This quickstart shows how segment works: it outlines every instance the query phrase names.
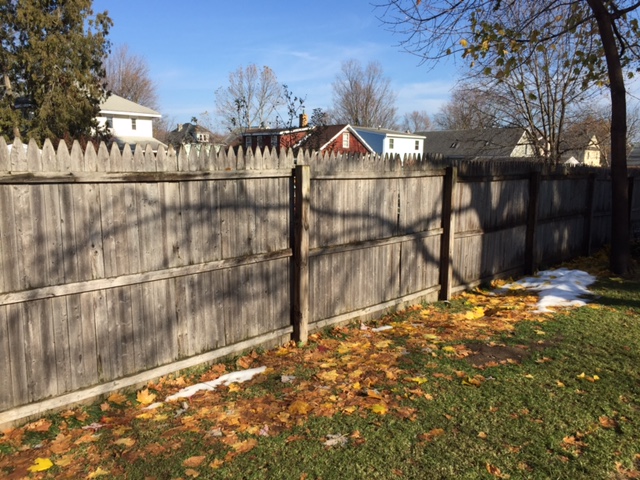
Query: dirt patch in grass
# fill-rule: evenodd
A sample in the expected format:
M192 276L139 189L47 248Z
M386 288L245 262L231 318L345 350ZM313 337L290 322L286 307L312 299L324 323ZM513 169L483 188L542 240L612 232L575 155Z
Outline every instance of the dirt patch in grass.
M481 343L472 343L465 345L471 353L463 359L476 368L484 368L507 364L519 364L531 357L534 353L542 351L547 348L558 343L555 339L553 342L532 342L528 344L518 345L491 344Z

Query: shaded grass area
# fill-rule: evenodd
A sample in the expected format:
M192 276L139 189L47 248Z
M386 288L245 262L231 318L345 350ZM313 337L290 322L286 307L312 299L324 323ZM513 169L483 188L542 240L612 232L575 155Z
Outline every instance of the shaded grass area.
M142 392L111 396L101 403L64 412L5 433L0 439L0 477L5 478L124 478L136 479L219 478L266 479L527 478L615 479L640 478L640 283L636 277L623 279L607 276L600 268L592 305L545 315L533 312L536 298L518 291L497 298L480 289L445 303L418 306L380 319L369 326L352 325L315 333L306 347L290 345L268 352L257 352L211 368L155 382ZM260 365L268 366L266 372L247 383L235 384L146 411L145 405L194 382L216 378L226 372ZM572 263L575 268L595 269L598 258ZM38 458L52 462L45 471L32 472ZM390 330L376 331L370 327L391 326Z

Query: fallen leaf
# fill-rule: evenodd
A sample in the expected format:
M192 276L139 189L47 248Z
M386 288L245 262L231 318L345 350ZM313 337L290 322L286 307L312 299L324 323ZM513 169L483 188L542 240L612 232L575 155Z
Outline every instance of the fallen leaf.
M40 472L45 471L49 469L53 466L53 462L48 458L43 458L37 457L35 460L33 465L27 469L31 472Z
M109 471L104 470L100 467L98 467L94 472L90 473L87 477L89 479L97 478L97 477L109 475Z
M600 426L606 429L612 428L616 428L617 424L616 420L606 416L603 416L599 417L599 422Z
M483 440L488 438L488 436L484 431L483 433L482 431L478 433L478 437L482 439L483 439Z
M384 404L376 404L371 407L371 411L374 413L381 415L385 415L387 413L388 409L386 405Z
M445 434L445 433L444 429L440 428L435 428L430 431L426 433L420 434L418 435L418 439L421 441L431 442L432 441L436 438Z
M192 456L183 461L183 466L187 467L196 468L200 466L205 460L207 456Z
M59 467L65 467L70 465L76 460L74 456L70 454L62 456L54 461L54 464Z
M221 459L216 459L210 463L209 466L209 467L213 469L217 469L221 467L224 463L225 462Z
M416 383L419 385L423 384L428 382L428 379L425 377L410 377L412 378L408 378L408 380Z
M110 395L107 399L109 402L114 403L118 405L122 405L126 403L127 402L127 398L122 394L118 392L114 392L114 393Z
M337 371L335 370L330 370L332 371L322 372L321 372L315 375L321 380L329 382L336 382L337 379L339 375Z
M249 451L254 448L257 444L258 443L256 439L251 438L244 441L238 442L230 446L237 452L240 453L245 453Z
M190 477L195 478L199 477L200 473L198 471L189 468L185 470L185 474Z
M116 445L122 446L129 447L133 446L136 442L135 440L129 437L125 437L127 438L121 438L113 442Z
M302 415L307 415L312 409L311 405L306 402L300 400L296 400L289 406L288 410L291 414Z
M37 421L29 424L25 426L25 430L29 431L38 432L48 432L52 424L53 423L45 419L41 419Z
M150 393L148 389L145 389L138 392L136 398L139 403L143 405L148 405L154 402L156 398L156 394Z

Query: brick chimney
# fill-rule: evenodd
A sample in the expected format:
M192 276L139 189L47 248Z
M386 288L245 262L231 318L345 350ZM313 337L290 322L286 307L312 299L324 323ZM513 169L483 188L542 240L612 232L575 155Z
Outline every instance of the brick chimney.
M303 111L303 113L299 115L299 126L300 128L307 127L308 125L308 116Z

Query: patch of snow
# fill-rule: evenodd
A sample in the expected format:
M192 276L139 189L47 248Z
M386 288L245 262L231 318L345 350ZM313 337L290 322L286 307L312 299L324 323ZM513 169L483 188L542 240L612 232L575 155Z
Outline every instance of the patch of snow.
M232 372L224 375L215 380L196 384L186 387L175 394L169 396L164 400L168 402L176 400L180 398L186 398L190 397L199 391L204 390L210 391L215 390L218 386L223 385L229 386L232 383L242 383L250 380L255 376L266 371L266 366L234 372Z
M524 289L538 292L539 297L537 312L551 312L550 307L559 307L584 306L588 301L582 297L592 294L587 287L597 281L595 277L583 271L560 268L561 269L543 271L539 272L535 277L527 277L502 287L499 291L503 291L517 289Z

